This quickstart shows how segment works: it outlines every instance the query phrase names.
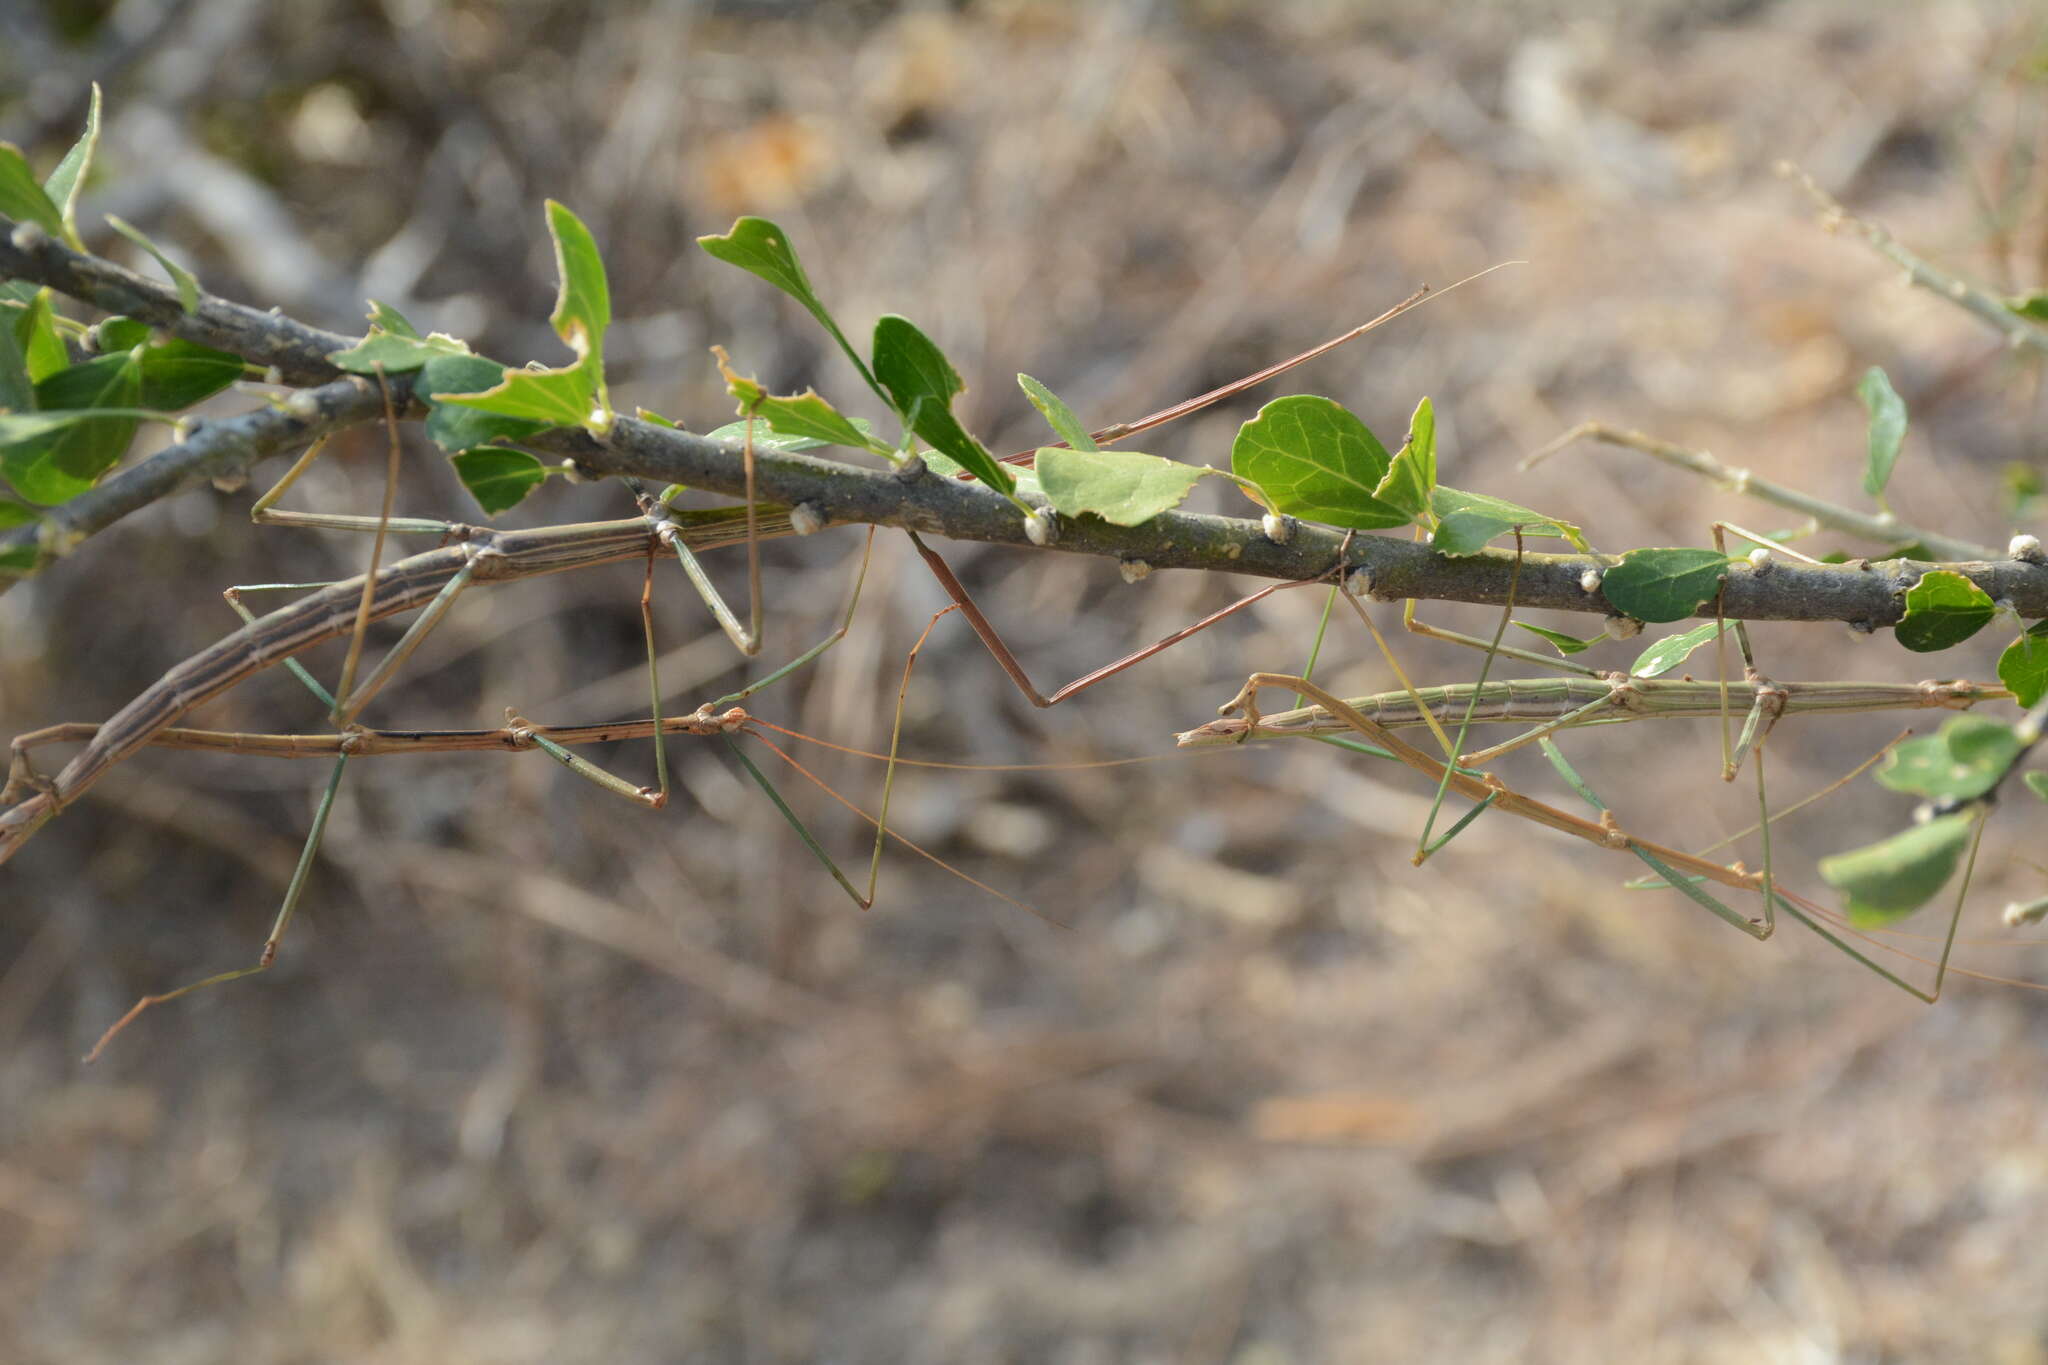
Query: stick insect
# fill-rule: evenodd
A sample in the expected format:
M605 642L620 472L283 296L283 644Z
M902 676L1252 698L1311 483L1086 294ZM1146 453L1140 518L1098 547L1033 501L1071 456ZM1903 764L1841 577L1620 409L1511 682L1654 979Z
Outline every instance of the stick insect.
M16 737L2 800L20 802L0 815L0 862L125 758L149 744L335 760L289 884L256 963L142 999L104 1034L88 1061L142 1011L193 991L270 969L305 888L343 774L351 757L394 752L539 749L601 788L655 810L665 805L670 791L664 740L672 735L719 737L847 895L864 910L874 903L883 844L889 836L988 893L1028 911L1029 907L944 863L886 826L904 696L923 638L906 657L879 812L872 816L842 797L758 728L739 703L808 665L847 635L857 605L874 539L870 529L843 621L828 636L779 668L685 715L663 717L652 614L653 564L673 551L737 648L751 655L760 645L760 597L755 591L745 627L718 596L690 549L748 543L750 588L758 586L757 540L792 531L788 514L747 507L681 512L637 486L643 519L506 532L390 515L396 440L384 507L375 517L279 512L271 506L320 453L316 445L251 510L256 522L372 532L378 540L368 573L333 584L271 584L229 589L225 596L246 621L243 629L178 665L103 725L59 725ZM610 725L545 727L508 712L508 725L496 731L382 731L365 728L354 718L443 618L460 592L477 582L505 581L638 557L646 561L640 605L648 659L651 719ZM338 731L327 735L245 735L181 729L170 722L280 661L327 709ZM734 741L742 734L762 742L803 776L877 828L865 892L842 870L754 761ZM653 738L657 779L652 787L628 782L572 752L573 746L610 739ZM355 682L368 623L424 604L424 609L375 667ZM350 640L340 686L330 693L292 656L317 643L345 636ZM390 532L434 534L456 543L379 568L382 540ZM241 593L265 590L315 590L286 608L258 618L241 606ZM40 745L70 741L85 747L52 778L36 772L30 756Z
M1413 861L1421 863L1487 809L1497 809L1599 846L1634 853L1655 876L1637 885L1673 888L1756 940L1771 937L1780 910L1879 976L1926 1003L1937 1001L1951 962L1968 875L1951 913L1931 987L1922 989L1851 945L1844 935L1863 937L1827 908L1780 885L1773 874L1770 811L1764 779L1765 740L1784 714L1930 708L1958 710L2013 695L2001 685L1962 681L1930 681L1906 685L1774 682L1758 672L1743 624L1715 618L1713 635L1718 645L1731 632L1740 642L1745 668L1744 683L1633 677L1501 646L1499 631L1490 642L1416 623L1410 601L1403 618L1411 630L1487 650L1489 666L1500 653L1577 673L1575 678L1499 680L1400 690L1344 700L1304 676L1258 671L1220 711L1222 718L1177 735L1180 747L1199 748L1270 738L1319 738L1412 768L1438 783L1438 804L1452 791L1474 802L1473 807L1433 844L1426 828ZM1552 736L1566 729L1648 720L1717 717L1724 722L1724 778L1731 779L1746 758L1756 774L1763 867L1754 871L1652 842L1623 830L1614 812L1566 760ZM1599 813L1591 821L1527 796L1476 765L1535 742L1568 785ZM1469 752L1463 748L1468 726L1503 723L1533 724L1533 728L1505 742ZM1745 916L1704 889L1708 882L1761 897L1761 915ZM1286 689L1311 705L1269 714L1260 710L1258 695L1267 688ZM1445 754L1441 761L1393 733L1407 727L1428 727ZM1747 691L1749 707L1741 735L1731 746L1725 738L1732 702ZM1972 862L1983 830L1980 817L1970 849ZM1500 621L1503 631L1512 613L1512 601Z

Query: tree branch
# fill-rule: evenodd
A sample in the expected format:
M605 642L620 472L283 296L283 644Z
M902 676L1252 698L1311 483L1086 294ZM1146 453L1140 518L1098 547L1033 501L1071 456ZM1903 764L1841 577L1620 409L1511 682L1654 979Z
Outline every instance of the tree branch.
M219 422L82 497L68 524L59 508L45 517L61 526L50 547L56 554L133 509L216 472L233 472L347 423L373 420L382 411L374 385L341 376L326 356L355 340L202 294L198 309L186 315L172 289L57 244L39 230L17 229L0 243L0 275L19 276L278 370L293 382L313 384L315 416L267 411ZM1420 543L1375 536L1355 536L1304 525L1283 544L1268 538L1255 520L1169 512L1131 529L1089 518L1064 520L1054 549L1147 564L1297 581L1329 575L1343 552L1346 571L1366 570L1373 596L1501 604L1512 590L1518 606L1607 614L1614 610L1600 593L1580 586L1586 570L1611 567L1615 557L1529 553L1490 550L1460 559L1438 555ZM789 507L807 504L828 524L862 523L907 528L955 539L1031 547L1016 508L978 484L932 475L919 462L899 471L872 470L806 455L756 448L756 496ZM1869 630L1893 624L1903 616L1903 593L1926 572L1940 567L1961 573L2026 617L2048 617L2048 567L2015 560L1978 560L1939 565L1902 561L1821 566L1775 565L1763 573L1732 563L1721 603L1727 616L1748 620L1844 621ZM620 416L602 441L579 429L556 429L522 442L599 474L629 474L733 496L746 493L743 446ZM48 532L28 526L0 536L0 549L35 542Z

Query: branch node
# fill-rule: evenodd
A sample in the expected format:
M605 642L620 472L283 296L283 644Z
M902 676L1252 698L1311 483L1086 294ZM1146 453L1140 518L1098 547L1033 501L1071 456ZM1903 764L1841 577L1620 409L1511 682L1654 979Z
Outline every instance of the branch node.
M795 534L801 537L812 535L823 529L827 523L825 512L818 503L807 501L792 506L789 515L790 525Z

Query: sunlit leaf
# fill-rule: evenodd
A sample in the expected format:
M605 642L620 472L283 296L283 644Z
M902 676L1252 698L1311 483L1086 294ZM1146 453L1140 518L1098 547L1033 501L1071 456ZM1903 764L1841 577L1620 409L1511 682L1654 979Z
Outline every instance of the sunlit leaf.
M853 443L846 440L827 440L812 436L781 431L758 419L753 424L753 440L757 449L768 449L788 453L804 453L818 449L846 446ZM724 425L704 435L711 440L745 440L749 422L742 419ZM880 443L869 436L871 425L865 418L844 419L864 449ZM643 411L642 416L675 429L678 424Z
M1127 527L1139 525L1178 505L1197 482L1213 471L1203 466L1193 466L1143 453L1120 451L1082 451L1061 447L1043 447L1036 452L1035 464L1044 493L1055 509L1067 517L1091 513L1112 524Z
M697 243L711 256L760 277L800 302L836 341L866 383L887 401L889 397L816 295L784 231L777 224L763 218L747 216L737 219L727 234L700 236Z
M1669 672L1683 662L1700 647L1712 642L1728 623L1719 620L1709 622L1682 633L1665 637L1654 642L1641 653L1629 670L1631 677L1654 678Z
M141 231L115 215L109 214L104 217L109 226L150 255L171 279L179 295L182 311L189 315L197 311L199 290L196 278L187 270L172 259Z
M39 382L69 366L70 356L55 323L55 315L51 300L51 291L46 288L35 291L15 324L17 340L24 354L28 375L32 382Z
M1425 396L1419 403L1411 419L1408 440L1392 459L1387 473L1373 493L1377 499L1408 512L1412 518L1421 516L1430 506L1430 497L1436 486L1435 420L1430 400Z
M398 374L420 369L438 356L472 354L466 342L438 333L426 338L374 330L354 347L330 353L326 358L344 371L368 375L381 370L387 374Z
M66 238L75 249L84 250L77 230L76 205L90 172L100 135L102 104L100 84L92 82L85 129L45 181L43 187L47 195L59 208Z
M1391 466L1390 454L1360 419L1329 398L1294 394L1271 401L1240 428L1232 447L1232 472L1258 488L1271 511L1348 529L1385 529L1410 524L1415 515L1374 495Z
M1431 494L1431 510L1439 521L1430 543L1437 552L1454 558L1476 554L1492 541L1519 528L1525 537L1562 537L1582 551L1588 549L1578 527L1502 499L1438 485Z
M443 394L461 394L488 391L503 381L506 367L479 355L439 355L426 363L414 385L415 396L430 401L430 410L425 426L427 435L443 450L452 453L502 440L518 440L544 429L547 424L440 401Z
M1089 429L1083 425L1071 408L1041 382L1021 372L1017 377L1020 388L1053 430L1068 447L1076 451L1089 452L1099 449Z
M1008 496L1015 487L1011 473L962 428L950 410L951 398L965 388L962 379L937 346L907 319L889 313L876 321L873 339L874 374L889 400L916 434L987 485Z

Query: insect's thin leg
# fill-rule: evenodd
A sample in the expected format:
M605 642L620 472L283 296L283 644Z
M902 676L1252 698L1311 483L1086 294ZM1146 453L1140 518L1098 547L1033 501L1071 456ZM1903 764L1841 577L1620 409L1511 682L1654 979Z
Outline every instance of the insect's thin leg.
M1435 821L1450 787L1453 769L1460 761L1457 756L1469 731L1479 694L1498 655L1502 637L1512 618L1515 593L1522 565L1523 541L1519 527L1515 530L1516 546L1513 568L1500 621L1486 652L1485 659L1456 736L1446 754L1446 764L1417 845L1414 861L1418 864L1427 858L1431 847L1430 837Z
M1619 704L1616 694L1610 693L1504 742L1485 749L1459 754L1457 761L1460 765L1476 765L1535 742L1559 730L1585 723L1604 710L1616 708Z
M337 757L271 930L255 965L218 973L171 991L143 997L104 1032L83 1061L93 1063L121 1031L148 1009L206 988L266 972L274 965L284 933L290 923L310 875L349 755L344 753Z
M1421 621L1415 615L1416 599L1409 599L1404 608L1402 618L1404 628L1411 633L1488 652L1553 669L1595 678L1604 676L1602 671L1585 665L1519 648L1456 632Z
M353 722L355 716L389 680L446 614L457 596L467 587L476 569L477 557L473 553L442 587L363 682L352 691L345 687L336 688L340 698L332 713L333 722L344 729Z
M1708 892L1694 880L1681 875L1664 860L1641 846L1631 843L1630 848L1646 865L1663 877L1668 885L1754 938L1763 939L1769 937L1769 928L1734 910ZM1561 777L1590 805L1604 813L1611 809L1590 787L1569 763L1551 740L1546 738L1539 741L1544 752Z
M811 663L846 637L859 602L866 574L869 567L876 528L869 526L854 583L845 614L837 628L825 638L788 662L742 688L711 703L715 709L737 704Z
M437 519L372 517L340 514L303 512L275 509L274 504L303 474L324 450L329 437L323 436L310 445L278 481L255 500L250 509L251 519L255 524L374 533L381 525L397 533L445 535L458 528L458 524Z
M923 543L915 532L907 532L917 552L1019 692L1036 707L1048 708L1160 652L1279 591L1306 586L1322 579L1276 582L1156 642L1079 677L1047 696L1035 687L1016 658L943 559ZM1333 572L1342 570L1342 556Z
M369 565L366 570L353 631L335 692L343 701L334 708L332 715L336 726L346 726L360 705L368 700L367 692L359 701L355 695L355 679L376 593L377 576L395 502L401 452L392 400L380 367L377 377L383 397L388 438L385 486L379 525L374 535Z
M672 549L693 586L735 648L750 658L761 649L763 616L759 548L759 523L755 492L756 467L753 440L753 420L750 413L743 447L748 563L747 571L749 602L747 623L743 625L731 610L661 502L641 493L643 509L653 522L659 539ZM637 491L640 487L633 479L626 482Z

